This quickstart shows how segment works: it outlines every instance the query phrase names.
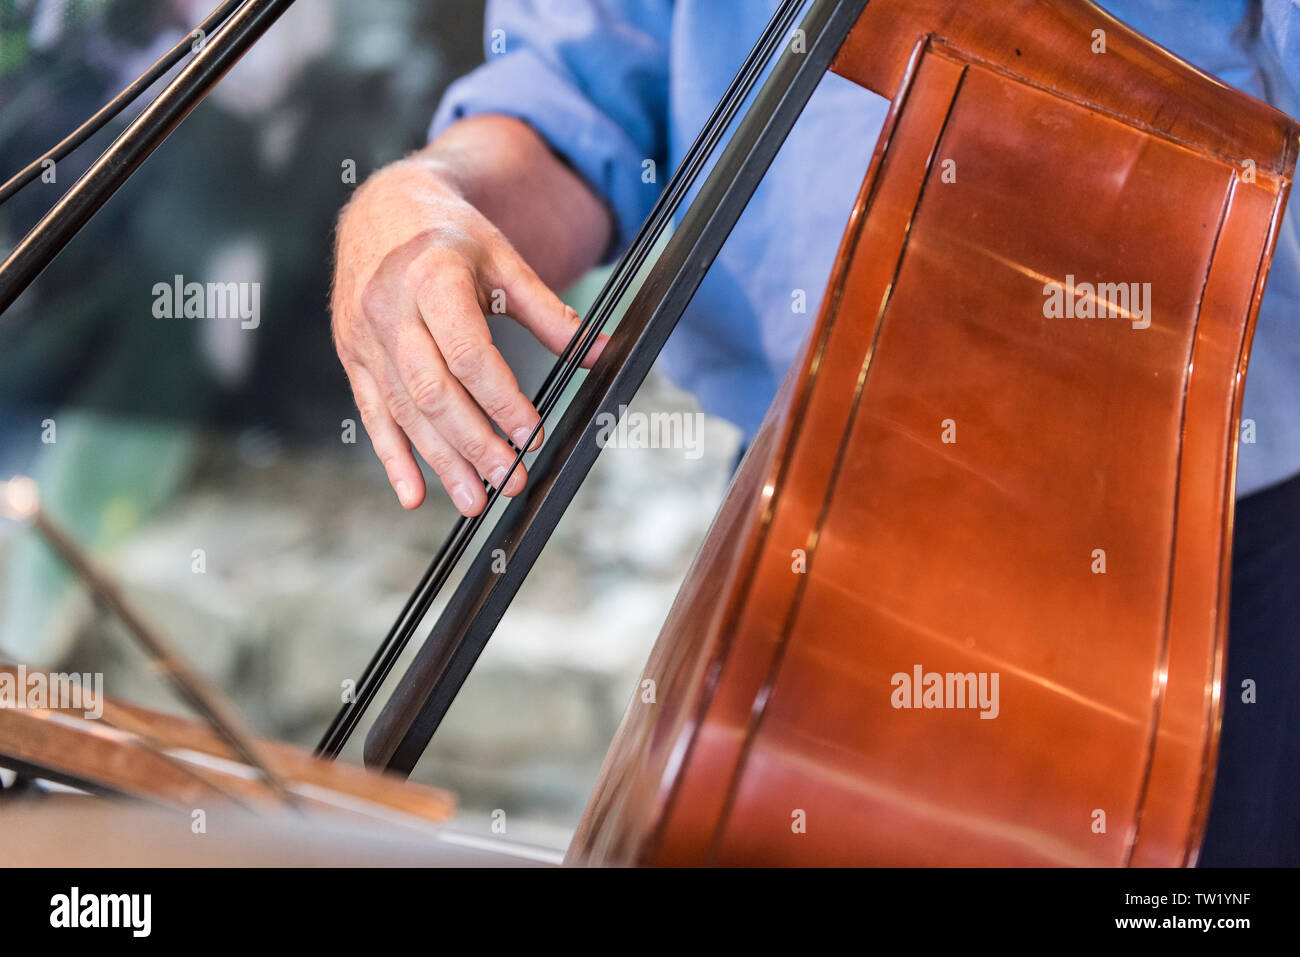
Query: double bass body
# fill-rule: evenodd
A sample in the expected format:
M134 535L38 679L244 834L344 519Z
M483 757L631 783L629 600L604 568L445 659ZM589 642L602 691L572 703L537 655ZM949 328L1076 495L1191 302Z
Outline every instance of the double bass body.
M1251 332L1295 162L1297 127L1283 115L1213 81L1083 0L975 4L946 0L871 0L832 68L894 103L848 225L819 318L744 462L660 636L644 676L656 682L655 704L633 698L569 855L578 864L1182 865L1195 861L1212 785L1225 648L1235 444ZM1145 284L1147 320L1108 290ZM1052 293L1088 296L1091 308L1054 312ZM1106 54L1092 53L1096 29L1105 31ZM989 707L969 707L969 688Z

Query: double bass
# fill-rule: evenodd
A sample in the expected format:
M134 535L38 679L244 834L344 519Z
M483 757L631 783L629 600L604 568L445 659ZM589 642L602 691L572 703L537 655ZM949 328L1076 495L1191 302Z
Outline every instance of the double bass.
M633 695L567 859L582 864L1188 865L1195 862L1212 788L1225 648L1236 439L1250 338L1295 163L1298 127L1287 117L1210 79L1084 0L975 4L944 0L816 4L804 22L810 70L825 39L832 71L892 100L891 110L850 217L816 323L738 472L643 671L654 696ZM367 759L376 766L409 768L511 589L479 556L368 738ZM528 488L502 519L508 550L545 514L552 463L543 453ZM740 182L749 171L724 154L700 197ZM755 105L800 87L779 65ZM731 145L747 159L763 149L742 125ZM658 293L653 275L628 317L650 313ZM1064 318L1050 307L1061 296L1082 304Z
M1192 865L1207 815L1221 710L1237 431L1251 336L1294 169L1300 129L1290 118L1208 77L1084 0L787 0L783 3L535 400L548 431L523 492L507 504L491 489L486 516L458 521L316 751L336 758L390 679L433 602L468 559L456 587L366 736L365 762L401 776L412 769L598 453L598 422L627 405L817 83L828 69L891 100L892 107L848 221L819 316L734 479L643 672L655 694L634 694L566 860L591 865ZM288 3L249 0L179 86L112 164L95 166L63 218L42 225L0 269L1 309L119 174L128 175L203 89ZM597 334L617 319L614 337L561 413L560 403Z

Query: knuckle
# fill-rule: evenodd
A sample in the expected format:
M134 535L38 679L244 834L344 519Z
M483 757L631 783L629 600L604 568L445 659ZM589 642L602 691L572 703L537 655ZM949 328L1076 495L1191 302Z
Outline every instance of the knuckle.
M357 398L357 407L363 424L379 422L383 410L381 410L375 402L368 398ZM367 426L368 431L371 427Z
M488 442L478 435L472 435L465 438L461 445L461 451L465 458L474 463L481 463L485 461L489 449Z
M465 271L465 264L462 255L455 249L440 243L436 243L429 246L407 264L404 275L404 280L408 288L416 292L428 292L450 283L459 274Z
M450 371L458 380L477 379L483 373L486 360L486 346L481 340L470 336L460 337L449 343L444 353L444 358Z
M395 420L405 428L415 419L416 409L411 398L405 389L398 385L393 385L385 388L383 397L385 404Z
M482 407L493 420L502 423L524 417L524 410L528 404L526 398L518 391L501 390L486 397Z
M339 360L350 382L355 382L355 378L352 372L352 367L359 365L359 356L350 339L339 331L336 326L332 339L336 356ZM352 386L354 394L356 390L354 385Z
M525 277L529 270L522 258L503 234L496 232L492 236L487 248L488 254L485 265L495 279L508 283L516 282Z
M365 322L375 328L382 329L392 326L396 311L393 307L393 297L384 284L376 279L372 279L361 291L359 299L359 313Z
M416 408L426 415L430 415L439 411L442 407L447 395L447 385L444 379L436 375L425 373L415 376L412 380L408 389L410 397Z
M345 333L340 322L336 321L333 326L332 339L336 353L345 366L356 358L353 353L350 337Z
M429 453L426 457L426 462L448 487L453 484L456 477L457 461L453 455L445 451L439 450Z
M340 303L335 303L331 311L331 335L337 353L344 362L345 367L351 362L355 361L354 348L353 344L357 338L356 323L349 309L344 308Z

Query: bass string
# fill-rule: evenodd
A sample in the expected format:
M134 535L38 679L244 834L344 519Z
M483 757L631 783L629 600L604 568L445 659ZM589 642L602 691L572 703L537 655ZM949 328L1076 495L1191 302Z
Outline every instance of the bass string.
M539 397L541 420L551 411L607 321L611 303L618 301L646 258L666 219L678 208L683 194L690 188L725 127L755 81L758 68L772 56L774 39L790 26L803 0L787 0L771 21L740 72L691 147L681 175L677 175L634 240L633 246L616 271L550 373ZM486 483L490 498L484 512L472 519L459 519L363 674L355 699L340 712L318 750L333 756L339 752L407 644L499 494ZM540 421L522 448L527 449L535 438ZM518 454L508 474L523 460L522 452Z
M46 161L58 161L70 154L124 110L180 61L195 43L201 44L234 13L243 0L225 0L218 7L126 87L61 141L15 174L0 187L0 206L5 203L40 174Z
M767 63L807 0L784 0L692 144L670 182L571 339L546 376L535 401L540 417L527 438L516 450L516 455L499 487L483 482L489 498L483 510L473 518L460 517L406 602L396 621L364 670L352 701L345 704L335 717L317 749L318 756L337 757L417 629L487 515L534 442L540 429L563 395L657 241L665 225L679 207Z

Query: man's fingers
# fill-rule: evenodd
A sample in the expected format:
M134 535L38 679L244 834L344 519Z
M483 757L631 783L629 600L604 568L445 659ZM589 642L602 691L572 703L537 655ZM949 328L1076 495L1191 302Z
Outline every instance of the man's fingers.
M421 505L425 492L425 483L421 472L410 451L408 439L390 415L382 400L379 390L366 370L358 365L348 364L345 368L362 420L376 455L384 466L389 481L403 507L411 510Z
M398 435L402 452L415 468L421 494L415 505L423 498L424 482L408 448L412 444L416 451L432 468L452 502L461 513L470 516L478 514L486 503L486 494L475 470L437 431L432 425L415 410L407 396L398 406L404 410L400 416L394 416L390 410L392 395L399 393L405 397L405 392L396 370L383 355L375 362L379 370L378 377L374 378L364 370L353 378L354 382L364 379L373 395L391 397L387 405L382 398L377 401L384 418ZM363 412L363 419L370 431L369 421Z
M517 447L536 448L542 440L537 411L519 388L517 379L493 344L484 313L484 302L497 303L555 353L562 353L582 325L575 311L564 305L503 239L475 267L456 246L433 244L386 257L383 279L372 276L358 304L360 338L347 350L360 374L350 373L359 404L365 396L363 419L403 506L414 508L424 498L424 485L407 441L434 470L461 513L478 515L486 503L482 480L510 495L519 494L527 480L523 466L513 467ZM583 363L593 363L608 339L600 336ZM498 435L493 423L514 443L514 448Z
M428 331L416 316L397 324L387 345L390 372L383 384L388 407L394 418L441 477L443 473L421 448L420 437L427 425L465 461L493 486L500 487L515 457L514 451L495 433L486 417L448 370ZM527 475L521 464L510 477L503 490L509 496L522 490ZM453 499L461 509L464 490L453 488ZM482 490L477 487L474 499L478 505Z
M576 311L564 303L533 271L510 245L503 240L496 250L490 273L504 291L506 312L532 333L544 346L557 355L561 354L579 328L581 320ZM603 334L598 337L582 363L584 368L590 368L602 351L609 337Z
M416 304L449 372L519 449L524 446L539 420L536 410L520 390L517 380L508 365L493 344L488 326L480 308L475 278L469 270L444 273L438 286L425 281L416 290ZM540 445L540 431L532 446Z

